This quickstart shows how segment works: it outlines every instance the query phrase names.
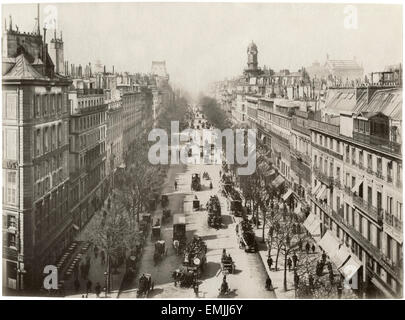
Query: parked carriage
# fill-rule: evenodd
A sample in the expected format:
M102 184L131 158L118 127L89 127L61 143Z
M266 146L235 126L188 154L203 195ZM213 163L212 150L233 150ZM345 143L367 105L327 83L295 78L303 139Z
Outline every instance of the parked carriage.
M152 227L151 241L152 240L160 239L161 235L161 227L160 225L156 225Z
M170 218L171 214L171 210L169 209L163 209L162 214L162 222L166 221Z
M258 250L258 246L254 232L252 226L248 220L242 220L238 226L238 234L239 248L244 249L246 253L247 252L257 252Z
M185 247L186 243L186 218L184 214L174 214L173 217L173 247L174 245L176 251L179 252ZM175 244L179 245L176 249Z
M154 288L154 281L153 283L151 274L144 274L140 277L139 282L139 284L137 293L137 297L147 297L150 291L152 291Z
M199 174L195 173L193 175L192 173L191 190L196 191L201 191L201 179Z
M162 208L168 207L167 206L169 203L169 199L167 194L163 194L161 197L161 204Z
M155 265L160 261L161 261L163 257L167 255L167 251L164 240L160 240L156 242L155 243L155 250L153 258L154 260Z
M208 213L207 222L209 227L220 228L222 224L221 209L219 199L217 195L213 195L215 196L210 196L210 200L207 203L207 209Z

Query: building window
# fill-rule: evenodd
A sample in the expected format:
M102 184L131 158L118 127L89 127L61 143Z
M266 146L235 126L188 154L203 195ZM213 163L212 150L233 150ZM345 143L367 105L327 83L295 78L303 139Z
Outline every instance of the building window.
M8 172L7 175L7 185L6 192L7 190L6 199L8 204L15 205L17 204L17 198L16 179L17 173L15 172Z
M10 228L17 228L17 221L15 216L13 215L8 215L7 218L7 227Z
M12 233L8 233L8 245L9 247L13 247L16 248L16 235Z

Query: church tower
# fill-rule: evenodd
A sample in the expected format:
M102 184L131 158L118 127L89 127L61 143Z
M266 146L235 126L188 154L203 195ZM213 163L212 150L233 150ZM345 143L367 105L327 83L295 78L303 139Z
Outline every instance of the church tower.
M65 70L64 53L64 49L63 45L64 45L62 38L62 32L59 39L58 37L57 39L56 31L57 30L55 30L53 39L50 42L49 54L52 60L55 65L55 72L62 75L65 75Z
M247 50L248 60L247 64L248 66L247 70L257 70L258 68L258 60L257 58L258 54L258 50L256 44L252 41L250 45L248 46Z

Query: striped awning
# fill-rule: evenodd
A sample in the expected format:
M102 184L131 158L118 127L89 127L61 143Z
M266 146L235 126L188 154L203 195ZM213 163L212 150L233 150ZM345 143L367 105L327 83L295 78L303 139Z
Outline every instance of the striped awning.
M318 191L316 195L315 195L318 200L324 199L322 197L324 194L327 188L326 185L322 185L320 189Z
M320 232L320 220L316 217L314 213L310 213L306 220L305 220L303 224L304 226L313 237L317 237L319 238L321 233Z

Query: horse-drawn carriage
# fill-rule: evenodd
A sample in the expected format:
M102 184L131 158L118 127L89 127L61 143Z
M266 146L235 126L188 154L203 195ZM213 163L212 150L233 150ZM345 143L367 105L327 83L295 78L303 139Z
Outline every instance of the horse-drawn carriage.
M153 283L151 274L144 274L140 277L139 282L139 284L137 293L137 297L147 297L150 291L152 291L154 288L154 281Z
M207 247L204 241L199 237L195 236L192 241L188 243L184 251L183 260L182 266L174 271L172 274L175 286L179 283L183 287L190 287L196 282L199 275L203 270L206 263L206 257Z
M168 207L167 206L169 203L169 199L167 194L163 194L161 197L161 204L162 208Z
M245 252L257 252L258 250L258 246L252 226L248 220L242 220L238 226L238 234L239 248L245 250Z
M214 196L210 196L210 198L208 202L207 203L207 207L208 215L207 222L209 227L220 228L222 224L221 212L221 208L218 196L216 195L212 195Z
M231 213L236 217L242 217L243 213L243 211L242 200L238 199L230 199L230 205Z
M210 180L210 176L209 176L208 172L204 172L203 175L203 179L208 180Z
M191 190L196 191L201 191L201 179L199 174L195 173L193 175L192 173Z
M171 210L169 209L163 209L162 214L162 223L166 221L170 218L171 212Z
M153 258L154 260L155 265L165 256L167 255L167 251L164 240L160 240L155 242L155 249Z
M224 252L221 258L221 269L223 274L231 274L234 272L235 268L235 263L229 253L228 256L225 252L225 248L224 251Z
M184 214L174 214L173 217L173 246L177 254L179 254L186 244L186 218Z
M152 240L160 239L161 233L161 228L160 224L158 225L156 225L152 227L151 241Z
M192 270L188 270L184 267L180 267L180 268L173 271L172 276L174 283L175 287L179 283L181 287L191 287L195 282L197 278L196 272Z
M197 196L195 196L193 200L193 210L199 210L200 208L200 202Z

